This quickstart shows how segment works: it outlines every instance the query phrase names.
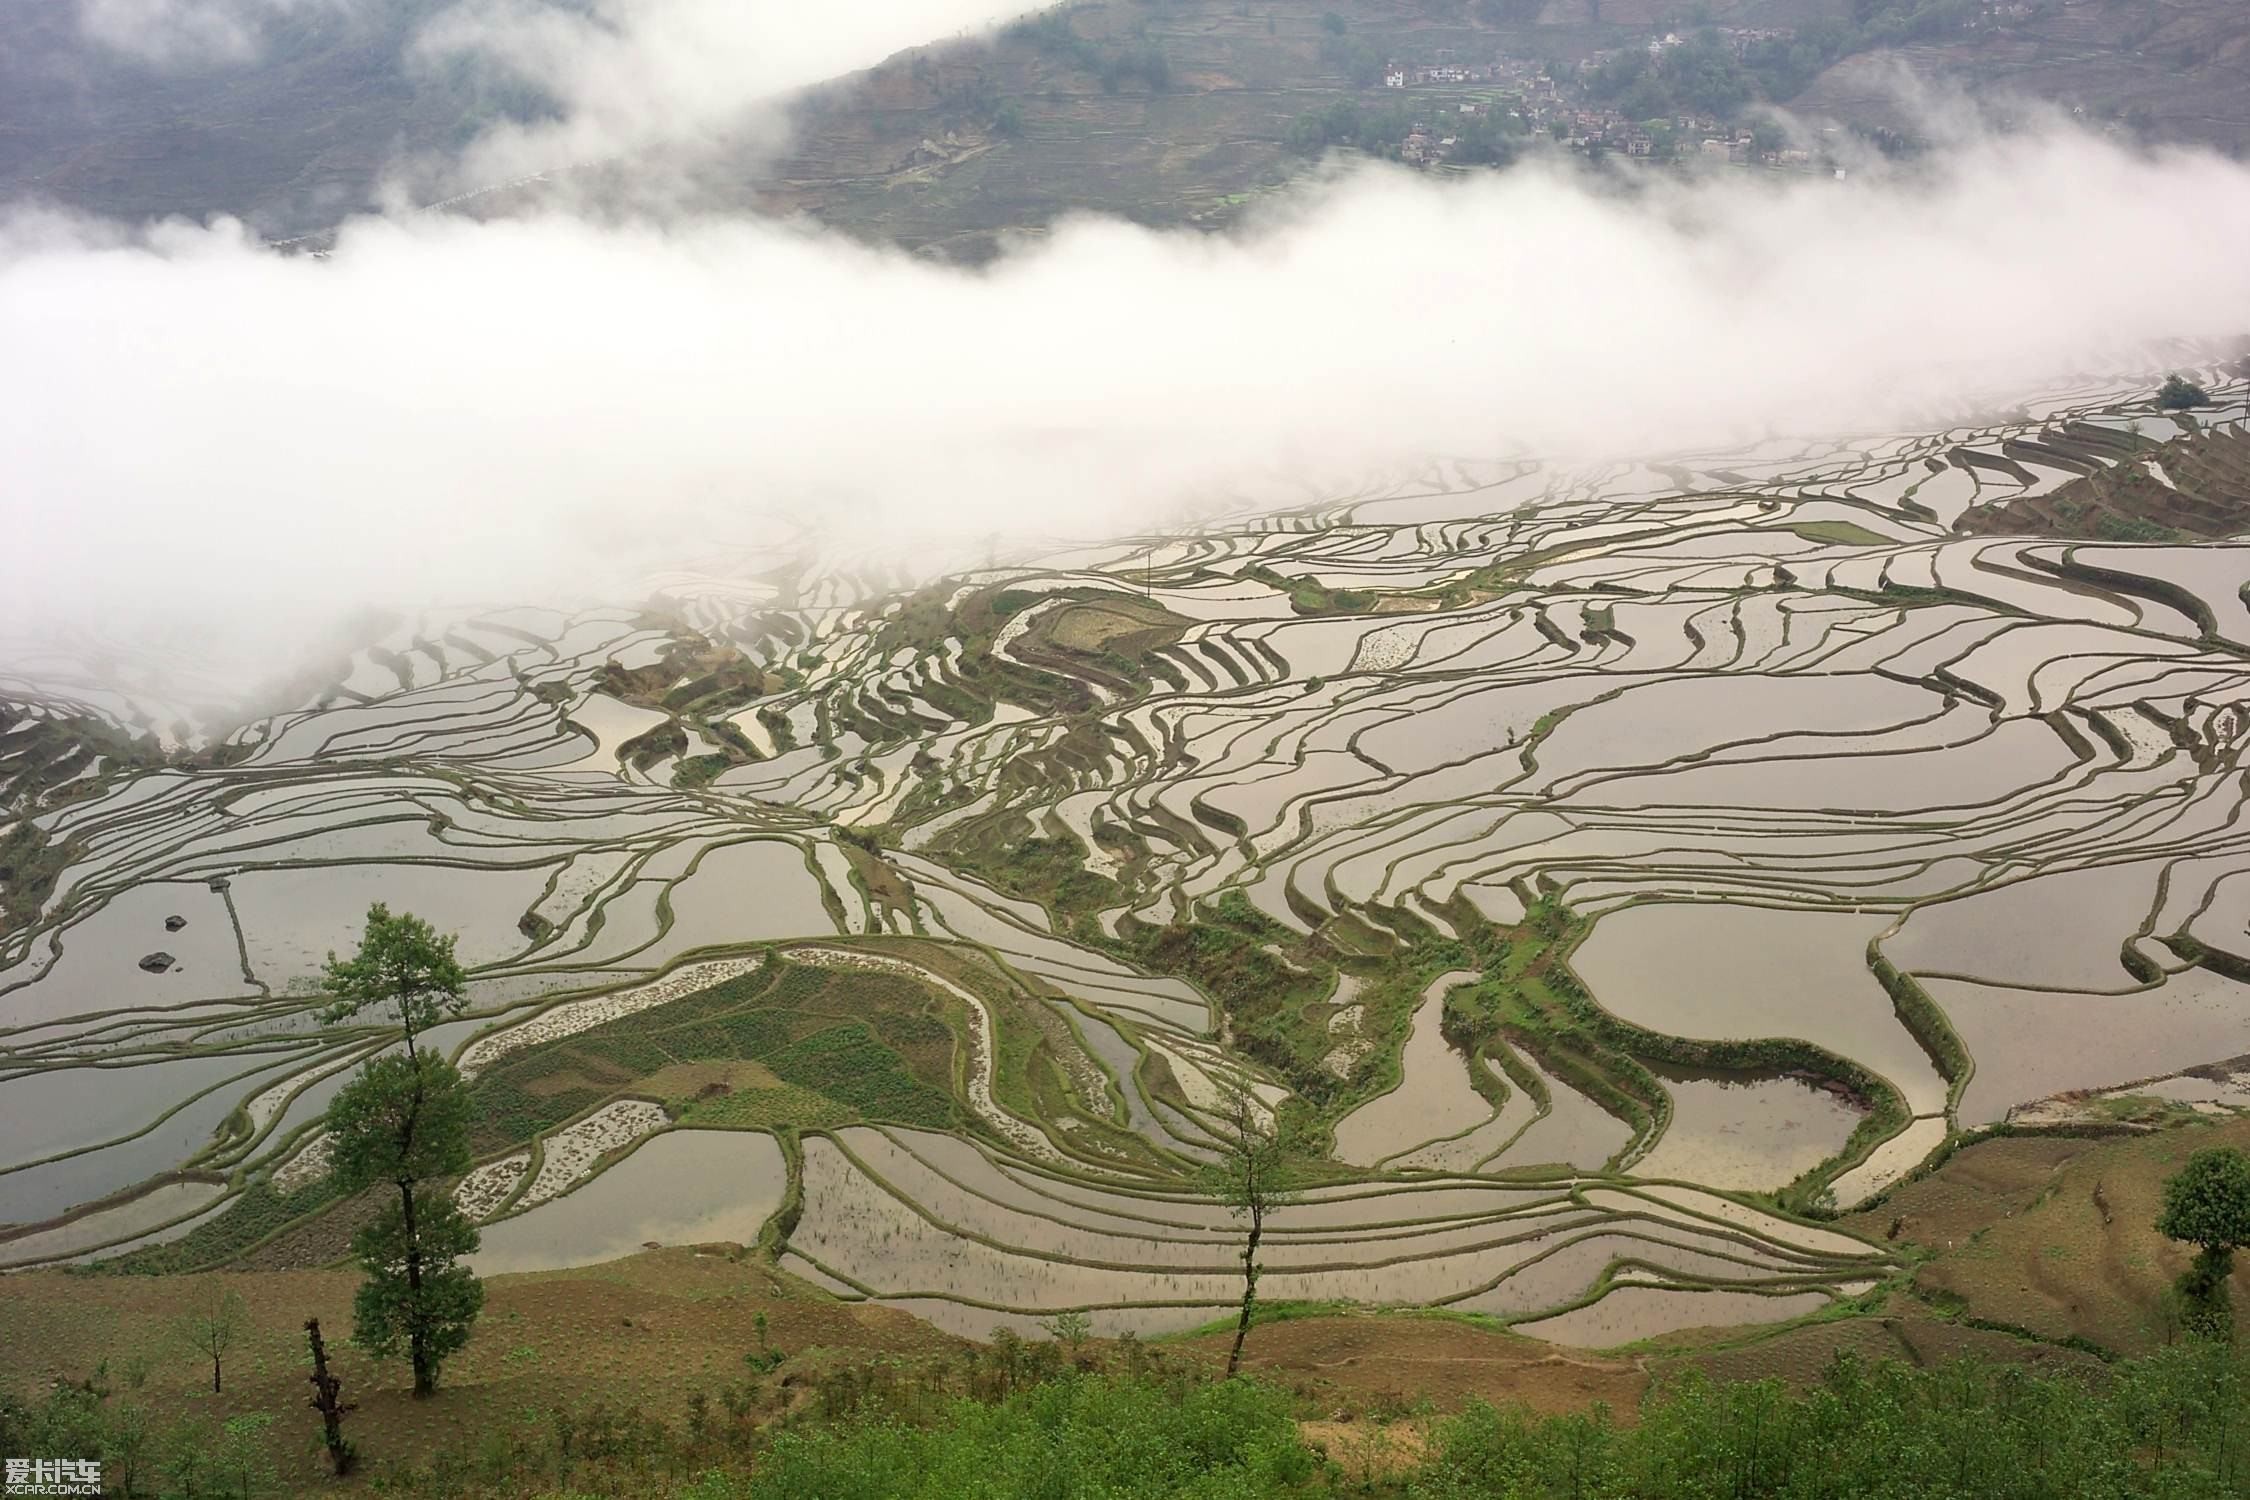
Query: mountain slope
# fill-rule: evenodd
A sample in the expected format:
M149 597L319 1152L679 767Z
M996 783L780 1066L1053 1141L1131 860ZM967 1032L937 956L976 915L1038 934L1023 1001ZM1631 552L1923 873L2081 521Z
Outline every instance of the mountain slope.
M1985 32L1857 54L1830 68L1792 103L1796 109L1898 128L1912 123L1898 110L1891 84L1902 66L1926 77L1956 80L1983 94L2004 89L2081 110L2088 119L2121 119L2156 141L2213 146L2235 154L2250 152L2250 7L2239 0L2048 0L2025 15Z
M1684 20L1676 0L1085 0L982 43L941 42L811 91L797 101L795 143L779 162L751 141L697 163L697 176L720 204L798 211L858 234L960 258L982 257L1005 231L1036 230L1074 209L1109 212L1151 223L1219 224L1306 165L1289 147L1292 126L1332 104L1451 111L1447 96L1375 86L1384 60L1488 62L1497 55L1552 61L1568 80L1595 53L1632 52ZM548 107L536 90L466 65L434 70L409 60L410 41L447 0L299 11L257 64L163 73L119 56L80 35L76 0L18 0L0 62L0 197L32 194L111 216L237 213L278 238L320 228L369 205L386 165L455 150L494 119L534 117ZM1811 69L1763 77L1771 93L1790 92L1818 72L1791 107L1855 124L1915 132L1888 86L1897 62L1986 91L2008 87L2127 121L2151 137L2250 148L2250 6L2231 0L1707 0L1693 9L1699 24L1794 30L1814 59ZM629 187L651 164L622 161L581 176ZM479 211L506 212L526 195L498 192ZM1852 46L1860 49L1819 73L1819 61Z

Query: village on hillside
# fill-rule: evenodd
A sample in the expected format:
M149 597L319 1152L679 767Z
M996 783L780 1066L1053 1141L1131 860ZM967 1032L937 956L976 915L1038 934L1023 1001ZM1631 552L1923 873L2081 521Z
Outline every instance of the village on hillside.
M1386 57L1373 84L1384 105L1368 104L1355 122L1344 109L1301 123L1302 146L1350 145L1418 167L1487 165L1511 159L1520 143L1540 136L1579 154L1824 175L1841 173L1845 131L1834 125L1796 125L1762 103L1757 85L1823 55L1821 39L1786 28L1717 27L1667 31L1626 47L1596 51L1574 62L1494 53L1480 60L1448 47ZM1964 28L1998 32L2030 13L2026 0L1987 0L1963 21ZM1911 125L1905 133L1871 132L1864 142L1887 152L1913 146ZM2113 135L2129 130L2129 121L2091 123Z
M1815 150L1791 141L1778 124L1757 125L1694 110L1640 119L1593 99L1592 81L1623 53L1598 52L1574 69L1500 55L1483 64L1465 64L1442 52L1428 59L1397 58L1386 63L1382 88L1399 91L1442 90L1465 95L1434 104L1399 143L1399 158L1409 164L1435 166L1458 144L1456 121L1499 118L1514 134L1547 136L1572 151L1663 161L1698 157L1715 162L1809 172L1822 169ZM1722 30L1719 34L1733 48L1788 33ZM1649 43L1652 56L1685 43L1676 32Z

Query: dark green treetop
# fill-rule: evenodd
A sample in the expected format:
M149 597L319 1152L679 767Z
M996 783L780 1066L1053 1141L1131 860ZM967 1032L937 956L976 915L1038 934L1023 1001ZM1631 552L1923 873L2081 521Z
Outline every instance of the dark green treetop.
M2207 1255L2220 1258L2250 1241L2250 1156L2233 1147L2213 1147L2194 1152L2181 1170L2166 1180L2157 1229L2168 1238L2195 1244Z
M482 1289L460 1257L478 1248L478 1232L439 1183L471 1166L468 1094L456 1069L441 1056L426 1052L375 1058L331 1100L326 1115L333 1177L346 1192L388 1183L396 1189L354 1237L353 1250L366 1276L355 1300L354 1342L380 1356L405 1351L412 1361L416 1397L434 1394L441 1365L465 1343L482 1304Z
M464 973L455 956L455 936L438 934L427 921L406 912L394 917L382 902L371 905L359 950L347 960L331 952L324 967L323 988L334 1000L322 1013L322 1020L333 1025L371 1008L395 1007L411 1056L415 1051L415 1037L445 1017L458 1014L466 1005Z
M2207 391L2198 384L2188 381L2177 373L2172 373L2160 388L2156 398L2159 409L2170 411L2182 411L2211 404L2211 399Z
M375 1058L331 1100L325 1121L332 1138L331 1170L343 1190L354 1191L374 1183L414 1183L463 1172L472 1164L468 1135L469 1100L458 1073L444 1058L422 1054Z
M366 1275L354 1297L353 1342L378 1358L405 1355L414 1362L417 1395L435 1387L438 1368L467 1343L485 1298L482 1284L460 1258L476 1251L481 1237L446 1191L425 1187L413 1189L411 1217L400 1203L391 1203L354 1235L353 1251Z

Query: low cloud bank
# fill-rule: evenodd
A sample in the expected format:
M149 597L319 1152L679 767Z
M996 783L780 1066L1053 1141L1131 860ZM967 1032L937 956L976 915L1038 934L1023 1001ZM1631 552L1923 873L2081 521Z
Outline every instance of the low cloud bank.
M449 170L456 187L470 187L564 166L631 156L658 149L689 152L722 142L736 158L754 140L776 147L786 134L779 97L948 34L977 35L1025 10L1024 0L859 0L810 12L764 0L595 0L569 8L542 0L459 0L420 29L412 57L425 64L467 57L539 89L554 105L556 118L531 124L503 123L486 131Z
M599 593L642 569L810 518L850 542L1131 529L1273 480L1340 483L1430 455L1626 456L1728 444L1773 431L1869 431L1916 423L1959 399L2116 363L2151 341L2232 335L2250 328L2250 170L2205 154L2140 155L2059 127L1967 143L1913 172L1787 183L1721 178L1623 195L1544 167L1443 186L1402 171L1362 168L1292 196L1255 227L1225 238L1081 220L979 272L942 267L770 221L369 220L347 226L331 259L277 257L228 224L139 230L19 213L0 234L0 627L88 619L159 605L256 622L434 598L545 598Z
M378 38L364 64L397 69L408 81L465 67L518 87L514 97L536 117L492 123L456 154L391 162L389 187L401 198L425 201L584 164L633 158L638 172L674 170L715 152L736 169L786 141L785 99L791 94L913 47L951 38L979 38L1027 11L1028 0L854 0L849 4L810 7L756 0L382 0L405 10L386 24L372 0L76 0L84 37L156 71L239 73L269 63L286 28L301 46L339 27L365 26ZM382 51L403 38L401 54Z
M79 18L82 31L90 39L150 67L162 69L195 69L253 64L263 54L269 29L293 16L309 12L342 10L355 0L80 0Z

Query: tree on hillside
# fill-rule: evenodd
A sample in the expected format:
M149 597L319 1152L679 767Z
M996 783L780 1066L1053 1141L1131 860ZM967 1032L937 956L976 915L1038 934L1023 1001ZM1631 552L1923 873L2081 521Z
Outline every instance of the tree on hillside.
M405 1351L412 1363L416 1396L434 1393L440 1365L465 1344L484 1299L480 1282L458 1259L478 1248L479 1236L448 1193L429 1184L469 1168L467 1093L456 1070L443 1057L423 1053L374 1059L331 1102L325 1119L332 1145L332 1174L346 1193L386 1184L398 1194L353 1236L353 1250L366 1276L355 1298L353 1342L381 1357Z
M207 1284L198 1300L180 1320L177 1329L180 1340L212 1363L212 1391L219 1394L222 1389L223 1362L227 1353L240 1339L249 1324L247 1306L239 1293L214 1283Z
M141 1492L140 1483L154 1464L157 1432L147 1408L139 1403L125 1401L111 1413L102 1439L100 1453L107 1477L115 1483L123 1500L134 1500Z
M1091 1321L1085 1313L1069 1309L1043 1321L1041 1327L1053 1341L1064 1346L1074 1359L1079 1357L1092 1333Z
M305 1324L313 1370L308 1380L315 1390L308 1403L323 1419L323 1440L335 1477L342 1478L350 1472L356 1461L355 1448L342 1434L342 1416L355 1407L341 1400L341 1380L330 1371L325 1346L317 1318L309 1318Z
M1224 1203L1247 1230L1242 1252L1243 1286L1238 1322L1226 1369L1229 1378L1237 1374L1253 1313L1260 1270L1258 1260L1266 1216L1274 1209L1293 1200L1291 1162L1272 1116L1243 1089L1234 1089L1223 1116L1222 1155L1205 1170L1205 1189Z
M455 936L437 934L427 921L406 912L394 917L383 903L371 904L360 946L352 958L340 960L331 950L324 968L322 987L333 999L322 1013L323 1021L332 1025L370 1009L395 1008L410 1057L416 1054L416 1036L450 1015L457 1015L466 1005L464 973L454 954Z
M162 1470L171 1483L171 1491L190 1497L200 1494L215 1465L218 1439L216 1428L205 1418L191 1414L171 1430L162 1449Z
M217 1471L237 1500L251 1500L275 1487L276 1478L266 1435L274 1420L270 1413L245 1413L228 1419L221 1427L214 1460Z
M2194 1263L2177 1285L2192 1329L2212 1336L2230 1336L2232 1325L2227 1286L2235 1250L2250 1242L2250 1157L2237 1148L2217 1147L2193 1152L2185 1166L2166 1180L2156 1229L2167 1237L2199 1246Z
M2169 411L2183 411L2211 404L2211 399L2207 391L2199 384L2186 380L2176 372L2167 377L2155 398L2159 409Z

